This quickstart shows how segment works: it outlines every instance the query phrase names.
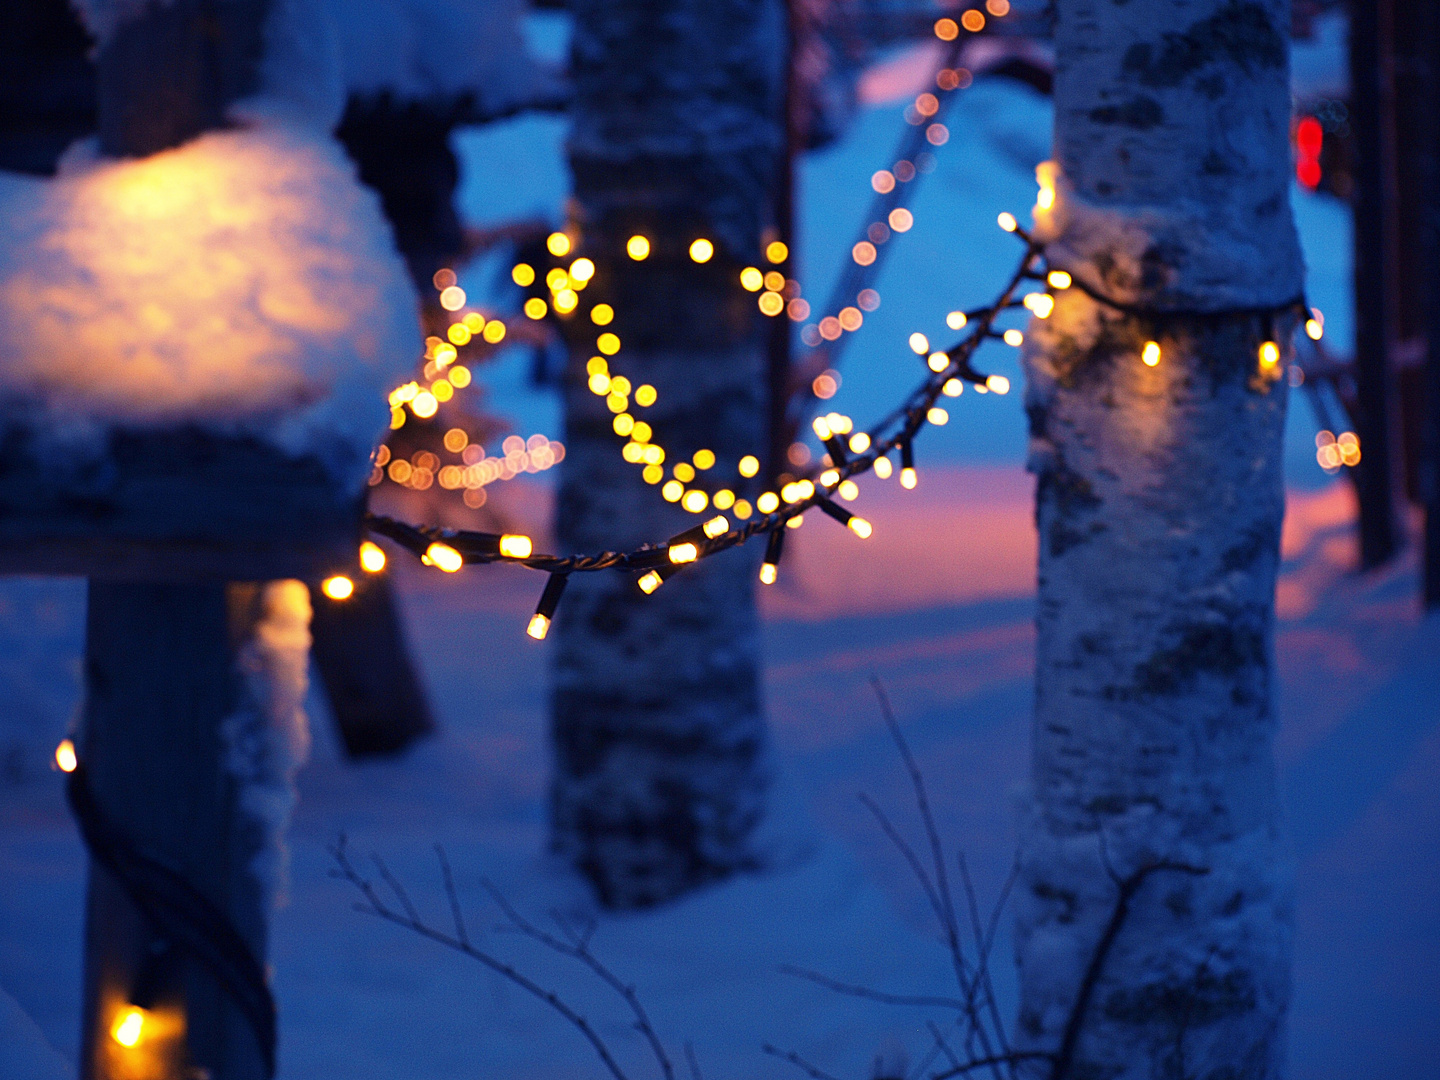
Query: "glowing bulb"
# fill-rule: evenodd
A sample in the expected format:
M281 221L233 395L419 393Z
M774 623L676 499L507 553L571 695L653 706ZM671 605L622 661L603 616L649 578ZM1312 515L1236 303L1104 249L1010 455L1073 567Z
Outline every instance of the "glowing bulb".
M772 264L778 265L784 262L788 257L788 247L782 242L777 240L770 243L766 246L765 253L766 259Z
M1054 298L1048 294L1041 292L1035 292L1027 295L1023 300L1024 306L1033 312L1039 319L1047 319L1052 312L1054 307Z
M536 640L543 640L547 636L551 621L548 617L541 613L537 613L532 616L527 627L526 634Z
M751 292L758 292L764 284L764 274L756 267L747 267L740 273L740 280L742 287Z
M775 564L766 562L762 564L759 575L759 579L762 584L769 585L774 584L778 576L778 568Z
M359 558L362 569L369 573L379 573L385 568L387 560L384 550L377 545L370 541L365 541L360 545Z
M1306 320L1305 327L1305 332L1310 339L1317 341L1321 339L1323 335L1323 324L1314 318Z
M1062 290L1069 288L1073 283L1073 279L1070 273L1063 270L1051 270L1047 275L1047 282L1051 287Z
M822 472L819 477L819 481L822 486L827 488L832 487L840 481L840 473L834 469L829 469Z
M607 332L599 336L597 340L597 347L600 352L607 355L613 355L618 352L621 346L620 338L613 333Z
M852 516L847 523L847 527L851 529L856 535L863 539L869 538L873 532L873 527L869 521L859 516Z
M566 315L578 306L578 295L573 289L567 288L556 293L553 300L556 311Z
M639 261L644 260L650 254L651 248L650 242L646 237L637 234L632 236L627 240L626 247L627 254L632 260Z
M659 573L654 570L650 570L640 577L637 582L640 589L648 595L654 593L663 583L663 579Z
M1278 363L1280 356L1279 348L1276 342L1267 340L1259 348L1259 361L1263 366L1272 367Z
M757 302L762 313L770 317L778 316L785 308L784 298L778 292L768 291L761 294Z
M680 500L684 494L684 488L683 484L675 480L670 480L663 485L661 491L662 497L668 502L676 502Z
M724 510L728 509L734 505L736 500L734 493L728 489L721 489L714 494L712 502L716 509Z
M758 474L760 466L758 458L753 455L745 455L740 460L738 464L738 470L741 476L748 478L753 477Z
M682 482L687 483L693 480L695 475L695 470L689 463L683 462L675 464L674 471L674 477Z
M1160 363L1161 355L1161 346L1156 342L1152 340L1146 342L1142 348L1141 357L1142 361L1146 366L1155 367Z
M512 279L516 284L522 287L527 287L535 282L536 276L535 270L529 264L521 263L514 266L511 273Z
M1002 375L991 375L986 378L985 387L988 390L1002 396L1008 393L1010 386L1010 380L1006 377Z
M674 564L683 564L693 562L698 558L698 548L694 543L685 542L668 547L667 551L670 562Z
M708 494L701 490L693 489L684 493L681 502L684 509L692 513L702 512L708 506L709 500Z
M821 416L815 418L812 422L812 427L817 437L823 441L832 437L833 432L825 417Z
M968 317L963 311L953 311L946 315L946 322L948 327L953 330L958 330L963 328L968 322Z
M1002 338L1005 343L1013 347L1019 347L1024 342L1024 335L1020 330L1012 328L1004 331Z
M1015 217L1008 212L1003 212L997 216L997 223L1001 229L1007 232L1015 232L1018 227L1018 223Z
M918 481L916 470L912 467L902 467L900 474L900 485L908 490L913 490L917 485Z
M127 1048L133 1048L139 1044L143 1036L145 1020L145 1011L133 1006L122 1010L110 1032L115 1042Z
M858 454L863 453L868 449L871 443L870 436L864 432L859 432L851 436L848 444L851 451Z
M715 250L712 242L704 238L699 238L692 242L689 248L689 255L694 262L703 264L712 258Z
M544 299L537 297L531 297L525 301L522 310L527 317L533 320L539 320L544 318L548 310L548 305Z
M533 550L533 544L530 537L522 534L506 534L501 536L499 543L499 553L506 558L523 559L530 557Z
M652 485L660 482L664 474L663 468L657 464L646 464L642 470L642 477L646 483Z
M464 306L466 299L466 294L459 286L451 285L440 292L439 301L442 307L448 311L455 311Z
M57 746L54 755L55 764L62 772L69 773L74 772L78 765L78 758L73 740L65 738Z
M336 601L342 601L351 597L354 592L354 584L351 579L343 575L334 575L324 580L321 586L322 592L330 599Z
M893 466L890 460L887 456L881 456L875 460L873 468L876 475L881 479L888 479L892 474L893 470Z
M438 410L438 398L431 391L419 391L410 403L411 410L419 417L428 418L435 415Z
M482 336L487 343L498 344L506 335L506 326L502 321L492 319L484 325Z
M598 371L591 374L586 382L590 391L597 396L604 396L609 395L611 383L610 376L602 371Z
M908 340L909 346L917 355L925 356L930 350L928 338L922 333L915 332L910 335Z
M574 261L569 268L569 276L574 280L580 282L588 282L593 278L596 268L592 260L583 257Z
M705 522L702 528L707 538L714 539L726 533L729 529L728 519L723 515L719 515Z
M945 370L950 365L950 359L946 353L937 351L929 355L927 361L927 365L931 371L938 373Z
M942 385L942 392L945 396L954 398L959 396L963 393L964 385L960 379L956 378L950 378Z
M756 506L761 513L768 514L773 512L778 508L780 500L778 495L773 492L764 492L756 499Z
M927 420L932 424L936 426L943 426L948 423L949 417L948 411L938 406L933 406L927 412Z
M839 485L838 492L839 497L846 501L853 501L858 497L859 491L858 485L852 480L846 479Z
M612 422L612 428L616 435L623 437L627 437L632 433L635 422L633 416L626 412L622 412L615 416Z
M1041 210L1049 210L1053 208L1055 200L1055 189L1050 186L1042 186L1039 190L1037 197L1037 204Z
M569 253L572 245L568 236L562 232L554 232L547 237L546 242L547 250L556 257L562 257Z
M464 563L463 558L459 552L449 545L437 541L430 544L426 549L424 560L447 573L454 573L461 569Z
M629 380L625 377L621 375L615 375L611 377L610 392L616 394L623 396L627 396L630 392L632 388Z

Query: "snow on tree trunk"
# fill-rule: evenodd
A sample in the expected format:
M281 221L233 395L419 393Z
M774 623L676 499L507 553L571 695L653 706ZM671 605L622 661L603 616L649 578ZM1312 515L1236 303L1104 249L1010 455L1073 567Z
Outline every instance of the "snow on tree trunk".
M1105 1078L1272 1077L1282 1074L1292 921L1290 873L1279 823L1273 756L1273 600L1283 508L1282 447L1290 315L1271 318L1257 310L1282 306L1302 292L1302 262L1289 208L1287 5L1280 0L1070 0L1057 6L1056 164L1040 169L1057 190L1053 209L1036 208L1037 230L1051 260L1083 286L1061 292L1052 317L1034 322L1025 357L1040 546L1033 784L1024 824L1017 946L1021 984L1018 1042L1026 1049L1065 1049L1052 1075ZM1271 337L1281 345L1280 362L1261 364L1258 346ZM1133 307L1127 314L1095 301L1085 290ZM1151 340L1161 346L1158 365L1141 361ZM1124 918L1115 919L1123 881L1130 886ZM1108 927L1115 931L1100 963L1094 961Z
M692 486L755 495L736 470L741 456L765 454L765 328L752 296L736 287L740 267L758 263L781 139L783 12L775 0L588 0L577 5L572 67L576 102L570 147L582 252L600 266L584 303L610 302L622 347L609 369L659 392L655 406L638 410L667 454L666 470L708 448L717 460ZM688 568L647 598L628 575L576 574L559 609L552 703L556 771L552 789L552 844L590 877L603 901L620 908L658 903L755 863L751 835L763 811L766 743L760 691L758 630L753 592L758 555L745 548ZM571 363L566 382L566 458L559 499L557 530L565 550L621 549L670 535L704 520L666 502L622 456L605 401L586 390L586 362L594 355L597 329L579 317L571 323ZM650 238L651 254L641 262L624 257L626 240L635 233ZM712 240L717 253L704 265L691 261L687 248L700 236Z

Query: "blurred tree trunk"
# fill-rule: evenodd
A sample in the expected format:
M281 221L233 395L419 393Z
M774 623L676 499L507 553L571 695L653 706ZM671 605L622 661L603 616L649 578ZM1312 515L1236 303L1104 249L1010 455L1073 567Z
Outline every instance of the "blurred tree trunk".
M564 551L619 549L664 538L704 519L665 502L634 465L624 464L605 402L586 390L586 368L599 332L582 314L594 302L612 303L622 348L609 369L659 392L655 406L637 410L667 454L666 471L705 448L717 458L690 486L755 495L736 470L742 455L766 456L767 333L753 296L737 287L740 267L760 262L760 237L774 199L783 123L785 15L778 0L583 0L574 6L574 129L568 149L574 178L579 247L599 268L570 327L571 355L565 390L567 456L562 472L556 527ZM657 903L755 864L751 835L763 812L765 745L753 587L759 555L744 548L687 568L648 598L628 575L576 574L559 610L554 658L552 844L591 879L603 901L619 908ZM701 265L688 258L689 244L701 236L715 243L715 256ZM628 236L649 237L652 253L641 262L624 256Z
M1278 812L1273 755L1273 604L1283 506L1282 445L1291 316L1261 314L1299 297L1303 266L1289 207L1288 5L1283 1L1076 0L1058 6L1055 153L1061 180L1056 210L1036 222L1050 258L1093 292L1132 306L1124 313L1075 288L1061 293L1051 319L1034 323L1026 357L1040 555L1032 800L1024 826L1017 946L1021 981L1019 1041L1024 1049L1063 1050L1052 1076L1130 1078L1281 1076L1290 978L1291 886ZM1280 361L1266 366L1257 354L1266 339L1280 343ZM1141 363L1142 346L1151 339L1162 347L1158 367Z

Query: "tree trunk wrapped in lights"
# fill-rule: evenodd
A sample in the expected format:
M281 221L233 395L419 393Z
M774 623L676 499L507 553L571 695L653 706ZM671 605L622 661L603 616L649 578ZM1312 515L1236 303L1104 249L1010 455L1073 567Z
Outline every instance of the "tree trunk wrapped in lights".
M782 129L784 14L775 0L669 0L653 3L588 1L577 5L572 65L576 104L569 153L575 180L577 253L593 259L599 268L567 330L572 346L566 389L566 458L558 506L558 534L564 550L622 549L694 526L704 519L662 500L659 485L643 481L640 464L626 464L604 399L586 390L586 369L600 332L585 313L601 301L613 305L621 351L609 359L610 372L657 391L655 405L634 410L666 452L665 471L707 449L716 460L688 486L755 496L736 469L741 456L765 454L766 332L753 295L736 287L741 267L761 264L761 235L772 196ZM556 772L552 789L553 845L587 874L606 903L623 907L658 903L755 863L751 835L762 813L765 774L758 631L753 595L759 553L745 548L682 570L649 597L627 575L576 575L557 614L553 709ZM647 237L650 253L640 260L625 255L630 236ZM714 256L696 263L689 246L701 237L714 243Z
M1061 1050L1053 1077L1280 1076L1289 990L1291 881L1280 828L1273 757L1273 601L1283 507L1282 443L1292 302L1302 293L1302 261L1289 208L1287 5L1279 1L1076 0L1058 7L1055 166L1042 166L1037 228L1052 264L1075 276L1047 321L1036 321L1026 349L1027 397L1040 538L1037 685L1031 800L1025 822L1017 949L1021 975L1020 1040L1023 1049Z

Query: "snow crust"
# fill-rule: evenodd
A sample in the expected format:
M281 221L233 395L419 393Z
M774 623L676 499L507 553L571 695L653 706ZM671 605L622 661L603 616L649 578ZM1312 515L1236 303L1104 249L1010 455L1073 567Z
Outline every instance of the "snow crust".
M363 485L370 449L387 424L386 392L411 370L420 337L415 296L375 194L361 186L337 142L293 124L278 122L249 129L208 133L185 145L141 160L104 161L83 145L72 150L55 181L0 174L0 401L7 409L43 410L68 425L197 423L256 435L292 455L317 454L351 490Z
M13 998L0 988L0 1075L9 1080L73 1080L74 1071L45 1038L41 1031Z
M300 580L279 580L263 585L260 602L262 614L249 641L242 647L237 663L244 679L245 697L240 707L222 725L227 770L238 780L240 809L261 829L265 841L249 866L272 905L279 906L288 898L288 852L284 837L296 798L295 777L309 755L310 737L304 703L308 688L311 607L308 590Z

